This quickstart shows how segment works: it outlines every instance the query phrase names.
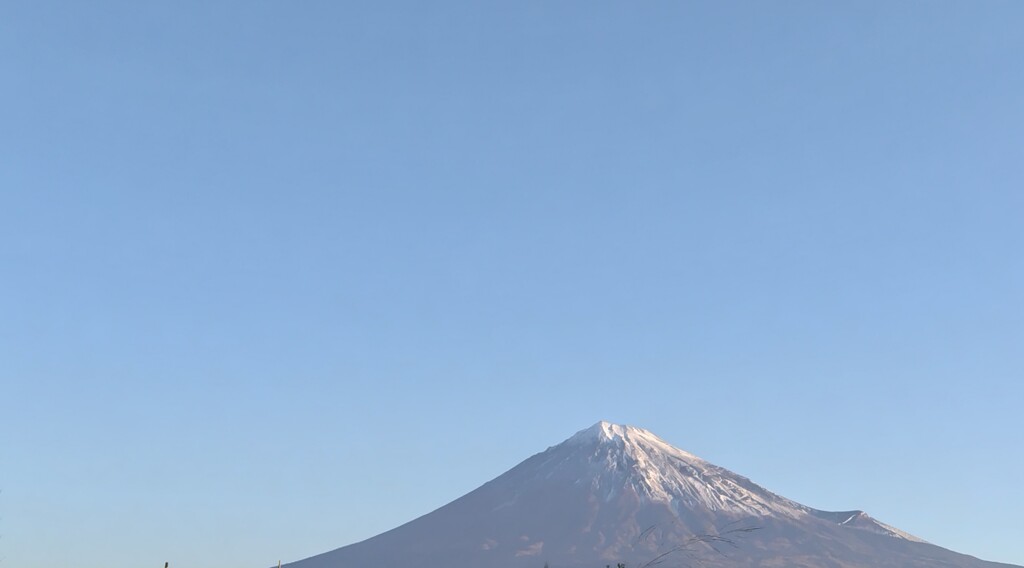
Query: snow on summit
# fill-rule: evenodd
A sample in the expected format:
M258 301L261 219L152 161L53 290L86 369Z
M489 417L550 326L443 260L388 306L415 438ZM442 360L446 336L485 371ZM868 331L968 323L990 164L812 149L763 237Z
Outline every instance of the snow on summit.
M649 446L656 447L662 451L677 452L695 459L700 459L672 446L648 430L632 426L615 424L604 421L600 421L590 427L580 431L564 442L568 444L580 444L596 442L600 443L609 442L622 445L643 443Z
M542 568L594 568L621 563L638 568L657 559L662 566L702 565L707 568L742 566L786 566L810 568L1010 568L942 549L878 521L859 510L831 512L814 509L768 491L746 478L682 450L644 429L601 421L519 464L475 490L438 509L373 538L288 565L294 568L436 568Z
M736 514L763 515L773 513L790 516L806 514L805 507L773 494L752 483L747 479L709 463L694 455L674 447L652 433L640 428L601 421L589 428L579 432L562 444L547 450L556 454L582 447L589 454L582 458L590 464L593 489L609 500L621 491L633 491L639 499L667 503L677 510L685 510L700 506L713 511L725 511Z

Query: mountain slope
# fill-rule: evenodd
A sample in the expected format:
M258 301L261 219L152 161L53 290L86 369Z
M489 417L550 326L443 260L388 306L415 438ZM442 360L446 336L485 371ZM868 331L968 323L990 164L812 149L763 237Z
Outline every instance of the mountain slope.
M593 568L623 562L633 568L653 561L662 566L699 565L710 568L731 566L846 567L996 568L1002 566L940 548L880 522L860 511L828 512L807 507L766 490L747 479L668 444L650 432L638 428L601 422L534 456L468 494L420 518L367 540L288 565L293 568L541 568Z

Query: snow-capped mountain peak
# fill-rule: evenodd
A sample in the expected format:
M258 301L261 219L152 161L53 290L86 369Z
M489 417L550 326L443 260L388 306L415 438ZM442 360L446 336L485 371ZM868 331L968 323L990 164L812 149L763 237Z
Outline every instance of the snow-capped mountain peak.
M647 430L633 426L616 424L605 421L601 421L588 428L580 431L563 443L563 445L586 445L590 444L609 445L624 448L626 452L632 455L654 452L672 454L682 460L700 462L705 462L698 457L673 446Z
M580 479L590 480L593 490L607 502L625 493L633 495L642 502L666 503L677 512L699 508L741 515L765 515L773 513L791 516L804 514L806 508L769 492L740 476L675 447L648 431L641 428L602 421L579 432L561 444L551 448L545 453L561 456L567 453L572 455L559 460L566 464L587 463L588 472L583 475L573 472Z
M347 566L385 566L397 568L429 568L440 565L455 568L535 568L546 564L554 568L586 568L623 563L632 568L672 560L668 565L700 565L711 568L752 565L848 568L1015 568L984 562L931 545L874 519L862 511L821 511L781 497L737 474L677 448L645 429L601 421L523 462L471 492L430 513L376 537L289 565L295 568L343 568ZM726 557L715 545L724 542L736 545ZM732 542L736 534L742 534L742 542Z
M621 425L602 420L587 428L578 432L566 441L570 443L606 442L613 441L617 439L624 440L628 432L650 434L646 430L626 425Z

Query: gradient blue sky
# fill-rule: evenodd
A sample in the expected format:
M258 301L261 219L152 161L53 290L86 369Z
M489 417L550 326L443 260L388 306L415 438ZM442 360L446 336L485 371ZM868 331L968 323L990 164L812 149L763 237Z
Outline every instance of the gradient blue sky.
M634 424L804 504L827 509L858 509L935 543L989 559L1023 564L1024 253L1024 2L466 2L4 2L0 10L0 559L19 568L97 567L262 568L359 541L436 508L599 419Z

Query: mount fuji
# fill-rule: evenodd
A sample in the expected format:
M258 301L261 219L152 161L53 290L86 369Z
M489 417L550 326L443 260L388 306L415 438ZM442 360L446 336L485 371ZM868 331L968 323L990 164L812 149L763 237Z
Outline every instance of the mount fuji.
M468 494L428 514L367 540L289 564L290 568L543 568L595 568L622 563L630 568L688 566L711 568L742 567L868 568L1022 568L984 561L936 546L879 521L858 510L833 512L814 509L770 492L746 478L687 453L640 428L600 422L520 464Z

